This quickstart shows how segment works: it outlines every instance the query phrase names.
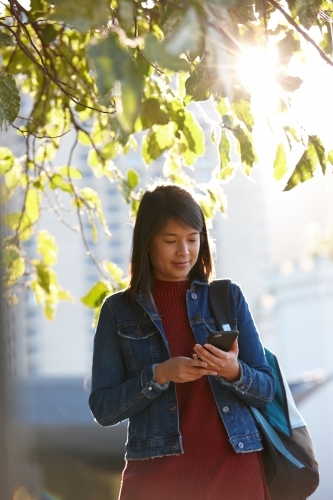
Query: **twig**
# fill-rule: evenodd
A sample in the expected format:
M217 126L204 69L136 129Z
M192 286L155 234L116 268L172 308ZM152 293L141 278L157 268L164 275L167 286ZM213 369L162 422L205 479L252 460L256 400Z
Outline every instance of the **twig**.
M265 0L269 3L282 13L282 14L287 20L304 38L306 40L317 50L320 55L329 65L333 66L333 62L317 44L294 20L275 0Z

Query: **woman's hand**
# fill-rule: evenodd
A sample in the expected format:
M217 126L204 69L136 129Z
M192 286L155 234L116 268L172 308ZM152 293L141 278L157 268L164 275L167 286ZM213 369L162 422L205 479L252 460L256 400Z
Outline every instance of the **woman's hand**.
M170 381L177 383L181 383L193 381L198 379L205 375L217 375L217 369L209 367L207 362L203 360L187 358L188 357L176 357L168 359L167 361L158 364L155 368L155 380L158 384L162 385Z
M236 339L231 348L228 352L223 351L210 344L205 344L205 348L199 344L196 344L194 348L195 353L192 358L201 360L206 362L209 369L210 368L216 370L217 374L223 377L230 382L238 380L240 376L240 367L238 361L238 343Z

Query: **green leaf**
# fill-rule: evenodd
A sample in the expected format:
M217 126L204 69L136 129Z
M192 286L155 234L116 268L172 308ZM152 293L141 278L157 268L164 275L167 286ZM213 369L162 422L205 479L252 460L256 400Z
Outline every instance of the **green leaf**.
M220 165L220 170L218 178L222 181L226 182L230 180L230 179L234 174L234 168L230 164L231 160L230 155L231 145L229 139L225 130L222 130L220 144L219 142Z
M284 191L290 190L298 184L306 181L312 178L316 169L319 164L323 173L325 174L326 168L326 157L324 147L320 140L317 136L309 136L309 141L308 148L304 152L301 158L297 164L290 178L289 179Z
M131 203L131 201L133 197L133 191L137 186L139 182L140 178L138 172L132 169L129 169L126 174L126 178L122 179L121 180L119 186L124 198L127 203Z
M284 191L288 191L292 189L297 185L306 181L312 178L317 167L318 162L318 158L316 153L314 149L311 144L304 152L301 158L297 164L291 176L288 181Z
M298 35L294 31L290 30L286 32L286 36L279 41L276 45L279 55L279 60L280 64L285 65L289 64L290 60L294 53L300 50L300 42L297 37Z
M207 192L209 196L211 201L211 205L213 209L214 213L218 210L218 211L223 212L222 213L226 211L227 203L225 194L222 187L219 184L215 183L214 184L207 187Z
M188 186L192 184L192 179L183 171L181 159L177 151L176 155L173 149L167 156L166 160L163 167L163 175L168 178L172 181L180 185L186 185Z
M0 175L2 175L9 171L13 166L14 164L14 156L12 152L9 148L5 147L0 147Z
M251 107L250 102L243 99L239 99L241 100L234 101L231 106L236 115L246 126L249 132L252 132L254 124L254 120L251 111Z
M5 174L5 182L8 189L12 191L16 189L18 186L22 185L23 180L26 178L22 173L22 168L20 164L16 161L13 165L11 169Z
M188 52L193 60L197 57L202 46L202 27L197 10L191 5L180 17L178 13L176 13L177 19L176 26L168 30L170 32L165 32L165 39L163 43L163 51L170 56L178 56Z
M54 319L57 305L59 301L69 301L73 302L74 300L73 296L67 291L61 288L58 284L55 272L43 262L35 260L31 263L35 266L36 272L36 279L33 280L30 285L35 295L36 300L38 304L42 304L44 307L44 314L50 321Z
M183 59L178 56L181 54L171 55L168 51L166 45L158 40L154 34L149 34L145 39L144 56L151 62L156 62L159 66L175 71L188 71L189 67L188 63Z
M128 183L132 190L134 190L137 186L140 180L140 176L139 176L138 172L132 169L128 169L127 172L127 179Z
M276 80L286 92L293 92L299 88L303 82L304 81L300 78L295 76L286 75L282 73L280 73L280 74L276 76Z
M121 284L123 283L123 277L124 271L113 262L107 261L109 262L104 263L104 266L107 271L110 275L111 277L116 283Z
M199 203L203 212L205 219L212 219L213 215L214 217L214 212L211 199L208 194L206 196L202 196L198 198Z
M3 223L8 227L19 234L21 240L26 241L30 239L31 235L31 227L32 229L31 221L25 213L17 212L5 214L2 218Z
M50 268L46 265L43 263L40 262L36 263L37 278L39 286L48 294L50 293L51 275Z
M326 161L325 150L323 145L320 139L316 136L309 136L309 141L313 146L317 154L318 160L322 170L323 174L325 174L326 168Z
M161 109L161 102L156 98L150 97L152 98L145 99L143 103L142 103L140 115L142 125L142 129L151 128L155 124L166 125L169 121L169 117L167 112Z
M315 0L310 2L302 0L296 0L295 5L301 24L308 30L316 23L322 2L321 0Z
M15 46L15 44L12 38L9 34L4 33L1 29L0 31L0 46Z
M43 163L47 161L52 161L55 157L58 151L58 146L55 141L49 141L37 147L36 153L34 159L34 163Z
M4 270L3 285L5 287L9 287L15 284L23 275L25 271L25 264L24 260L20 255L18 250L16 246L12 245L7 245L2 250L2 269Z
M109 11L107 7L107 2L104 0L95 0L92 2L89 0L80 0L80 2L72 2L65 0L50 0L50 4L55 6L54 13L49 17L52 19L65 21L69 24L76 27L80 31L84 33L91 28L96 28L105 25L107 20L109 17Z
M91 141L89 132L88 134L80 130L78 133L78 139L79 143L85 146L91 146Z
M60 175L64 177L66 176L72 179L81 179L83 178L83 174L82 173L78 168L74 167L62 166L64 167L60 167L59 171Z
M238 149L240 153L242 164L243 169L246 175L250 175L253 166L257 159L252 143L252 138L248 132L240 127L236 127L238 128L232 129L232 132L238 141Z
M100 307L104 300L106 296L110 294L113 290L112 289L107 282L100 280L92 286L92 287L86 295L80 299L83 304L88 307L93 308Z
M208 71L206 66L203 61L195 68L185 83L186 92L185 101L186 106L190 101L205 101L210 97L211 93L211 84L210 75Z
M101 96L105 96L111 92L116 82L120 82L120 90L119 86L114 93L118 118L125 132L130 133L133 131L134 123L139 113L143 83L142 77L139 72L133 59L126 48L120 42L115 33L110 33L107 38L101 40L97 43L89 47L89 54L94 64L97 75L97 85ZM122 93L119 97L119 89Z
M186 140L186 148L182 155L186 165L192 165L198 156L202 156L205 152L205 138L204 133L201 127L197 121L194 117L192 113L187 110L185 110L183 126L182 131ZM184 144L184 140L180 141Z
M42 255L43 263L47 265L55 265L57 262L58 247L56 243L55 238L46 230L40 230L37 235L37 252Z
M332 150L328 152L327 155L327 159L329 163L331 163L332 166L333 164L333 150Z
M73 194L74 190L72 184L64 180L62 176L58 173L53 175L52 176L50 180L50 188L52 189L56 189L58 188L65 192L67 192Z
M48 23L47 25L42 25L41 28L41 37L44 43L49 44L57 39L61 26L57 26L56 24L52 24Z
M124 29L125 31L129 31L133 25L134 23L134 19L135 13L133 4L132 0L122 0L118 2L118 16L120 24Z
M100 198L98 194L94 189L88 187L84 187L80 193L82 198L90 210L94 210L97 216L103 227L105 233L109 236L112 236L108 228L104 215L102 208L102 204ZM90 220L93 231L94 229L94 225L92 217ZM93 233L93 239L96 243L96 238Z
M115 158L120 152L121 151L121 147L119 145L116 141L111 141L106 144L102 147L101 154L106 160Z
M219 99L217 104L216 107L217 111L219 112L221 116L228 115L230 112L230 108L229 99L226 97ZM215 102L216 104L216 101Z
M16 118L19 112L20 106L20 99L19 92L15 80L11 74L7 73L0 69L0 129L1 131L4 124L5 130L8 130L8 126L12 124Z
M30 221L31 224L34 224L39 219L40 215L40 207L41 197L39 191L34 188L29 188L27 192L25 206L25 214Z
M8 189L8 187L4 184L0 183L0 205L2 205L6 203L10 200L13 195L14 192Z
M91 149L89 152L87 160L88 165L92 168L93 171L95 176L99 178L103 176L105 167L103 160L103 158L101 158L101 154L100 156L95 149Z
M147 135L143 138L142 145L142 155L144 160L146 164L150 164L151 162L155 160L165 151L170 148L174 144L175 140L175 123L170 122L166 125L154 125Z
M274 173L274 177L277 181L279 180L286 174L287 170L287 159L285 150L284 145L280 143L277 147L276 154L273 167Z

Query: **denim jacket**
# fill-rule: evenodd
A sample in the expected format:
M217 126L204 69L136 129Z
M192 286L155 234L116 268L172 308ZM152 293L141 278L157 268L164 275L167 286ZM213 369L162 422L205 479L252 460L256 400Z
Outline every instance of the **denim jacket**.
M123 291L109 296L102 305L95 337L92 374L92 387L89 404L96 421L103 426L113 426L124 420L129 419L125 459L143 459L183 453L182 438L179 429L178 406L174 382L161 386L154 379L154 365L170 358L168 343L160 317L154 307L147 304L139 293L136 297L136 304L132 303ZM271 368L267 364L263 348L246 300L238 285L231 283L230 287L231 329L239 329L239 361L241 368L241 378L235 382L229 382L221 376L208 376L219 413L227 431L230 442L237 454L262 450L261 436L248 405L261 408L275 396L275 384ZM194 336L193 343L203 344L211 332L216 330L208 300L208 283L193 280L186 294L188 315Z

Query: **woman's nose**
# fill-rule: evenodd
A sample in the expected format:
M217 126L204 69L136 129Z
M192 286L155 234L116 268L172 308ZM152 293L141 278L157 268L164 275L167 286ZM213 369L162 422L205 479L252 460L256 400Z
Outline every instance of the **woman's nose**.
M177 249L177 253L180 255L185 255L189 253L188 246L186 242L180 242Z

